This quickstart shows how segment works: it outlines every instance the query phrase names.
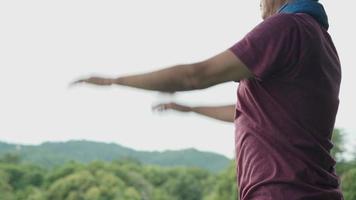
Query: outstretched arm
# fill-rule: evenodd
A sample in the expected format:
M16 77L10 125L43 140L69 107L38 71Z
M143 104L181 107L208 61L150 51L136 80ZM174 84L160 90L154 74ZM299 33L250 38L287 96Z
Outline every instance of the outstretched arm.
M154 110L163 111L170 110L174 110L182 112L192 112L205 116L215 119L227 122L234 122L235 106L235 105L218 106L192 107L182 105L174 103L167 103L165 104L160 104L153 107Z
M230 50L227 50L222 53L207 60L193 64L179 65L148 73L129 76L125 76L112 79L110 78L96 77L92 77L75 81L74 84L82 83L86 83L105 86L114 84L149 90L168 92L184 91L208 88L208 87L225 82L232 81L237 81L252 77L252 73L248 69Z

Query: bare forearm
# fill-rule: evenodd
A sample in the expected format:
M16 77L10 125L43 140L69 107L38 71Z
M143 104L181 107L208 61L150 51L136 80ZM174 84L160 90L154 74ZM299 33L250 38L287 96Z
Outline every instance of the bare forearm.
M229 105L225 106L221 106L203 107L193 107L192 106L191 111L208 117L223 121L228 122L234 122L235 106L233 105Z
M191 65L178 65L172 67L153 72L142 74L129 76L119 77L114 79L113 83L115 84L148 90L152 90L166 92L185 91L194 89L194 84L190 77L191 77L193 73Z

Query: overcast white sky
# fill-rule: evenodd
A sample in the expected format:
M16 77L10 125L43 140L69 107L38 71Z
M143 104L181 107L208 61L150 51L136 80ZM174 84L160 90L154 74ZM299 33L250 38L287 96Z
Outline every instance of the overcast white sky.
M76 78L92 74L112 76L149 71L176 64L193 62L208 58L228 48L238 41L251 29L260 22L259 1L233 0L72 0L54 1L50 0L0 0L0 141L30 144L36 144L46 141L66 141L72 139L83 139L118 143L138 150L154 150L177 149L193 147L198 149L221 153L232 158L234 150L234 125L211 120L193 114L183 115L175 112L162 114L152 113L151 107L154 103L172 100L191 105L213 105L235 103L237 84L229 83L198 92L179 93L172 97L161 95L157 93L120 87L102 88L85 86L68 89L68 84ZM355 71L355 31L349 24L355 17L353 10L354 1L348 1L348 5L340 6L340 1L330 0L322 1L328 12L331 26L329 31L333 38L343 65L343 79L340 97L341 101L336 127L345 129L348 134L349 144L356 141L356 124L355 118L356 108L353 104L356 100L353 78Z

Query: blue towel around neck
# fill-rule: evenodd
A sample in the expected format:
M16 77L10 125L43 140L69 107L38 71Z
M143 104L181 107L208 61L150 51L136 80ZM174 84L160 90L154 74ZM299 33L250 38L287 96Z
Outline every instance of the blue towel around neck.
M308 14L314 18L319 24L327 30L329 28L328 17L322 4L317 1L319 0L289 0L288 3L284 4L278 11L278 13L304 13Z

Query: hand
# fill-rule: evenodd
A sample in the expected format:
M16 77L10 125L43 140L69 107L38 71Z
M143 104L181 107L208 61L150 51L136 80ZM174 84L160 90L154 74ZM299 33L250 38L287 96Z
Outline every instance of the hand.
M185 106L171 102L172 103L167 103L159 104L151 108L154 110L160 111L160 112L168 110L174 110L182 112L188 112L192 111L192 108L187 106Z
M114 83L114 79L110 79L98 77L89 77L91 78L84 79L80 79L71 83L70 85L72 86L78 84L83 83L87 83L96 85L105 86L109 86L113 84Z

